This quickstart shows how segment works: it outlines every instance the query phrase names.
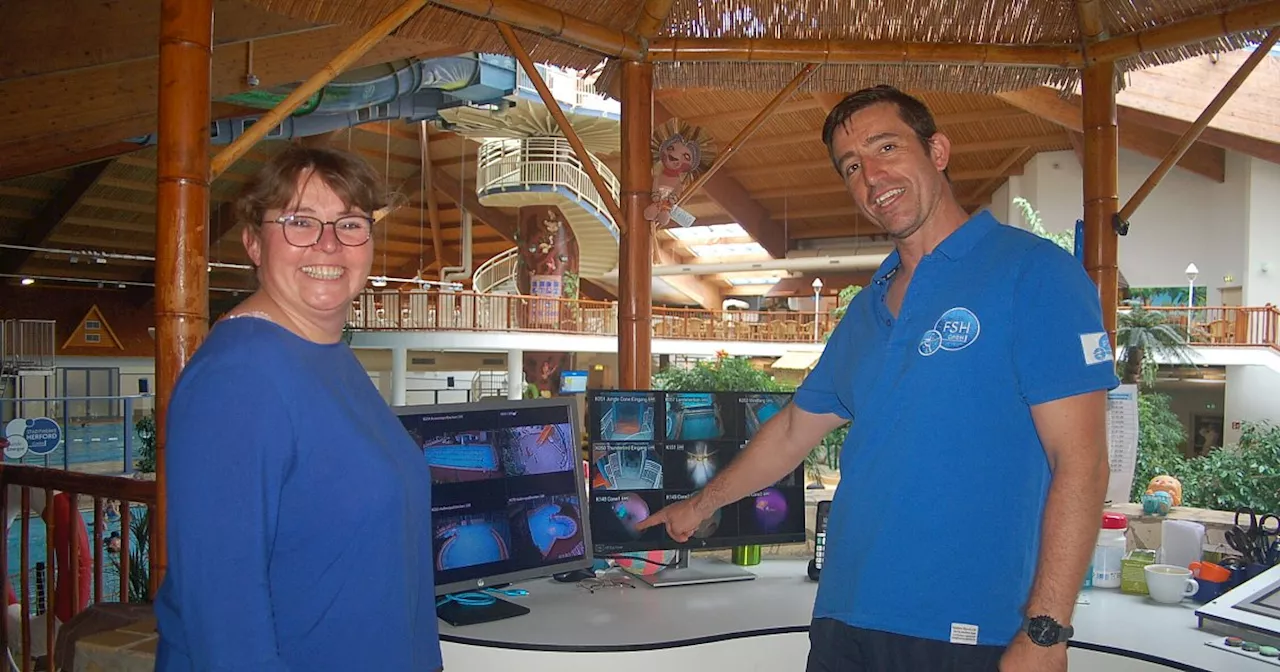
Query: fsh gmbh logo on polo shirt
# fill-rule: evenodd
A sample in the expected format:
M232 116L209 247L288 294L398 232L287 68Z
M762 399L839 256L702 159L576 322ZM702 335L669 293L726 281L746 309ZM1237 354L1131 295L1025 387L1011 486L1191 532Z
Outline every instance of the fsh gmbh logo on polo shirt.
M1086 365L1092 365L1113 361L1113 353L1107 333L1103 332L1095 332L1097 333L1081 334L1080 339L1084 358Z
M964 349L977 340L981 329L979 320L973 312L966 307L954 307L944 312L935 323L934 327L924 333L918 346L918 352L924 356L931 356L940 350L952 352Z

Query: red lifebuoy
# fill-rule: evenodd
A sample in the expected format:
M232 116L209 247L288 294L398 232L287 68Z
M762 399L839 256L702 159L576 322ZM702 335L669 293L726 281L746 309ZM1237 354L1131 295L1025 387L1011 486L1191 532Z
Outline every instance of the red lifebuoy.
M55 495L53 503L54 544L56 568L54 615L59 621L66 623L77 613L87 608L91 596L93 572L93 564L85 521L76 505L74 495L63 492ZM73 568L71 564L71 545L73 537L77 547L77 567ZM78 579L77 601L73 603L72 584ZM127 581L129 577L121 577L122 582Z

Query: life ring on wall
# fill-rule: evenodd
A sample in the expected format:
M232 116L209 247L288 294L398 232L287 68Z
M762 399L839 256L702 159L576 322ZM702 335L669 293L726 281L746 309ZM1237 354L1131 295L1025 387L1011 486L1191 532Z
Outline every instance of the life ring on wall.
M75 503L75 498L71 493L59 492L53 497L54 557L55 578L54 583L55 602L52 610L56 618L64 623L70 620L74 615L88 606L92 591L93 563L85 520ZM17 509L20 498L12 491L9 498L10 504L7 528L11 527L18 513ZM43 503L43 491L33 488L31 492L31 508L45 514ZM6 577L6 595L8 604L18 604L18 599L15 590ZM71 567L71 545L74 541L77 547L77 567ZM78 600L73 601L72 586L78 578Z

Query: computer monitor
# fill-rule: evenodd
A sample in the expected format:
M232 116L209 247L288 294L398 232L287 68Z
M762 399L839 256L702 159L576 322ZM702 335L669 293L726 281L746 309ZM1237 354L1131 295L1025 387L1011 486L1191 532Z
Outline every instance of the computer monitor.
M560 394L577 394L584 393L587 387L589 372L584 370L570 370L561 372L560 383Z
M593 560L591 535L585 514L586 489L580 452L580 424L574 399L489 400L472 403L396 407L395 412L422 450L432 475L432 516L436 595L446 595L591 567Z
M689 550L723 548L759 544L801 543L805 541L803 466L799 466L777 482L715 512L686 543L678 543L661 526L638 531L635 526L670 503L691 497L732 461L760 428L790 402L790 393L723 392L593 391L588 394L590 457L590 522L596 556L655 550L681 550L681 565L687 562ZM689 571L682 565L679 571L665 570L645 579L657 586L755 578L748 573L726 567Z

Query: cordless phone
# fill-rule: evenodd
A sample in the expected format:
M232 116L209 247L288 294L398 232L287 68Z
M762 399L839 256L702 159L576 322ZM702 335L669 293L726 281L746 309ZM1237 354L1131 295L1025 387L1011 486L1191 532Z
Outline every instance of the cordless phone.
M818 501L816 514L814 558L808 563L808 577L815 581L819 580L820 573L825 559L826 533L828 516L831 504L831 500Z

